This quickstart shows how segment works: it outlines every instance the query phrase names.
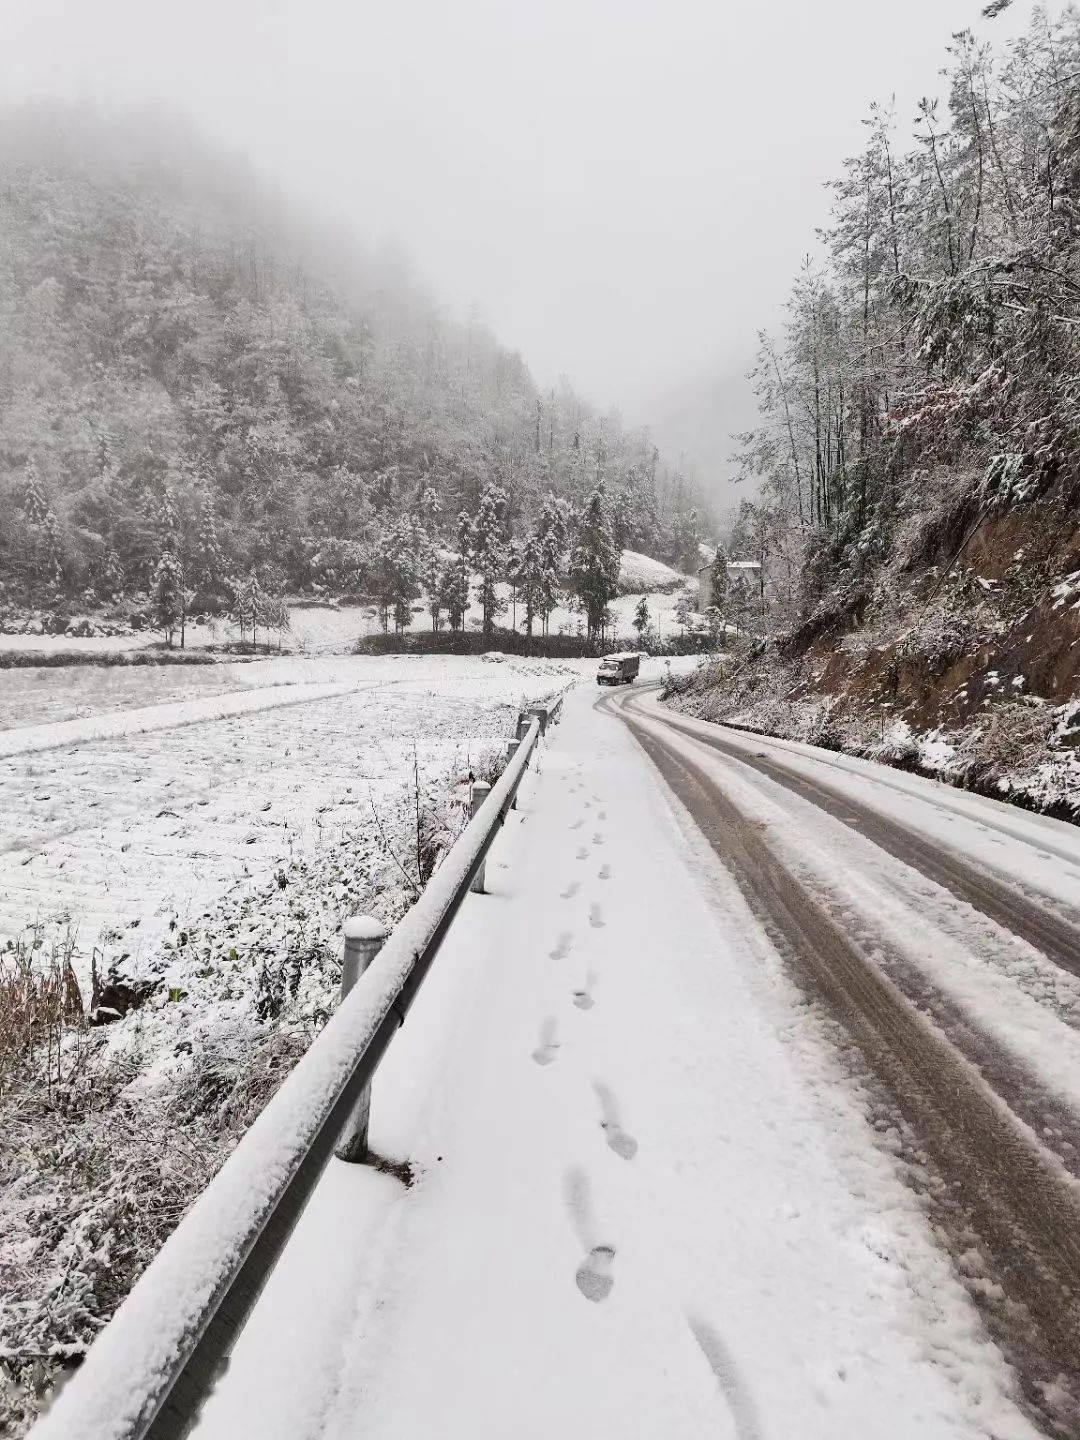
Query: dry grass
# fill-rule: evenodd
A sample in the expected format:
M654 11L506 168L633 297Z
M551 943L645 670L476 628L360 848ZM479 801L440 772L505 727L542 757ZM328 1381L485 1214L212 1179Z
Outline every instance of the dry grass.
M0 953L0 1095L5 1091L15 1070L30 1062L40 1069L50 1088L62 1084L65 1059L63 1042L66 1031L85 1029L86 1019L83 1002L71 963L74 942L69 939L44 953L40 933L34 932Z

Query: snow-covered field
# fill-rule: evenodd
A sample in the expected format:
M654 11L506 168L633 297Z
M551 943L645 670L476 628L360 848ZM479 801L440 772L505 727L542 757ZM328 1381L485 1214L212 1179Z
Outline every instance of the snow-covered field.
M162 672L153 667L121 672L77 667L13 673L24 682L21 694L4 691L5 730L0 731L0 940L41 921L52 933L70 924L84 959L106 932L120 932L123 949L144 956L175 921L180 925L218 892L239 880L258 877L345 824L371 823L370 805L386 785L403 779L416 746L422 769L469 768L470 747L511 734L517 705L564 687L596 663L445 657L341 657L312 660L288 657L256 664ZM42 713L57 719L28 725Z

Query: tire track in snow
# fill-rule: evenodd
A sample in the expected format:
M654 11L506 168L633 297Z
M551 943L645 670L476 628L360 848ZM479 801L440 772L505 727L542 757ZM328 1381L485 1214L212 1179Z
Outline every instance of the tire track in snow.
M980 911L1001 926L1032 944L1062 969L1080 977L1080 916L1073 920L1045 897L1034 898L1021 892L1007 877L993 874L990 870L930 841L892 815L885 816L858 800L787 766L773 754L752 751L664 715L664 723L704 745L743 764L805 798L885 851Z
M971 1289L990 1329L1016 1365L1031 1409L1073 1433L1080 1431L1080 1396L1073 1387L1080 1372L1080 1191L1058 1162L941 1032L906 999L894 982L853 942L839 921L769 847L767 834L727 798L712 776L684 754L664 745L662 721L646 725L629 713L624 719L728 869L798 980L826 1003L856 1044L950 1188L949 1207L938 1216L951 1231L954 1254L970 1248L972 1229L990 1258L990 1280L1000 1286L1007 1302L1001 1305L991 1284ZM959 1201L959 1224L950 1204Z

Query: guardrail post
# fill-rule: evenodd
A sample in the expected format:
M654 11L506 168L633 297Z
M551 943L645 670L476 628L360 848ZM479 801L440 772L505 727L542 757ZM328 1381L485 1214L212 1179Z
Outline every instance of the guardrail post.
M472 786L470 805L470 819L475 817L491 790L491 785L482 781L475 781ZM480 868L470 887L471 892L481 894L486 893L485 886L486 861Z
M344 1000L362 974L372 962L385 942L388 932L382 922L371 916L362 915L348 918L343 926L344 944L340 998ZM352 1163L364 1162L368 1154L368 1131L372 1088L368 1085L359 1096L346 1124L343 1128L335 1153L340 1159Z
M538 720L540 727L540 736L544 737L546 733L548 714L546 707L539 705L529 706L528 715Z
M506 744L506 765L509 766L513 759L520 745L520 738L508 740ZM517 796L516 792L511 802L511 809L517 809Z
M519 711L517 719L516 735L518 740L523 739L528 730L530 722L529 715L524 711Z

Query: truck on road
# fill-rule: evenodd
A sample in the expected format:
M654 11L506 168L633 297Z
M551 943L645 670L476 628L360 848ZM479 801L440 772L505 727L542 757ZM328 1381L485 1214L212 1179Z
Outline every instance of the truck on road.
M597 683L601 685L628 684L632 683L639 673L641 655L637 652L621 652L602 657L597 676Z

